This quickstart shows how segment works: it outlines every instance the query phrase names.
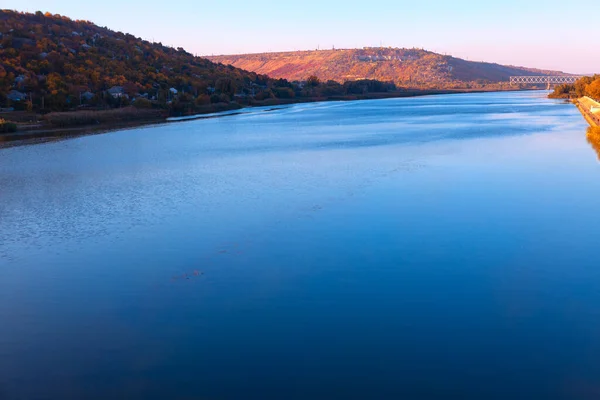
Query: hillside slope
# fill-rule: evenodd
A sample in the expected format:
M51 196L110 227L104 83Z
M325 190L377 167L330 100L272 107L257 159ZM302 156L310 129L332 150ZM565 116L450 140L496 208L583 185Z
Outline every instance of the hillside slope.
M419 49L371 48L359 49L326 50L216 56L206 57L212 61L222 63L278 78L293 80L304 80L313 74L323 81L334 80L341 82L362 79L374 79L382 81L390 81L403 86L421 86L441 88L462 87L468 82L487 83L507 82L511 75L563 74L556 71L546 71L488 63L468 61Z
M51 110L63 110L82 105L121 106L136 97L142 96L164 104L177 99L196 100L200 103L228 102L234 94L255 92L276 84L270 78L229 66L217 64L203 58L196 57L181 48L176 49L142 40L131 35L99 27L88 21L76 21L60 15L22 13L0 9L0 107L22 107L28 102L27 108Z

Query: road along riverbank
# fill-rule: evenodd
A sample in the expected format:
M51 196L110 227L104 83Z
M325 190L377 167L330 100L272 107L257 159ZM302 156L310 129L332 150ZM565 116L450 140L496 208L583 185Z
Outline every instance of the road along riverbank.
M600 103L590 98L590 97L585 96L578 99L574 100L574 103L580 111L588 123L593 127L600 127L600 107ZM592 111L596 109L599 110L597 113Z

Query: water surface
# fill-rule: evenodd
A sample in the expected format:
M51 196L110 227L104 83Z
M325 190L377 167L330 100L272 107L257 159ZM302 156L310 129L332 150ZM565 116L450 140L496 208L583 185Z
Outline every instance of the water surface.
M0 149L0 400L9 399L437 399L506 399L510 398L589 399L600 398L600 270L598 266L600 175L597 156L585 139L586 124L574 107L531 92L452 95L404 99L295 105L278 110L253 109L238 115L140 128L44 144Z

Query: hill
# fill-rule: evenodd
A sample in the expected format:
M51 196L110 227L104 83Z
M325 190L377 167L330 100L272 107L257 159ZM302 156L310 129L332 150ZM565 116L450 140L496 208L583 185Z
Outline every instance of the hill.
M168 116L190 115L228 110L246 106L282 104L295 102L396 97L461 91L507 89L507 85L490 85L489 82L506 79L510 74L553 73L465 61L421 50L381 49L345 50L214 57L210 60L195 56L184 50L146 41L129 34L98 26L89 21L73 20L64 16L47 13L23 13L0 9L0 132L58 129L75 126L138 124L161 120Z
M21 123L19 130L28 129L27 123L40 122L39 114L54 112L90 110L86 113L46 115L43 122L61 126L107 123L114 120L123 122L220 111L251 105L269 105L302 101L343 100L417 95L429 93L424 91L398 91L394 83L372 80L352 81L344 84L322 81L315 77L306 83L293 83L281 78L274 79L262 73L252 72L192 55L182 48L173 48L143 40L132 35L97 26L89 21L73 20L65 16L43 12L25 13L0 9L0 118ZM122 109L133 105L137 110L112 112L111 108ZM13 111L30 112L26 116Z
M480 62L474 62L419 49L377 48L326 50L232 55L206 57L212 61L225 64L268 75L274 78L282 78L294 81L303 81L313 74L323 81L332 80L342 82L363 79L372 79L393 82L398 85L409 87L448 88L460 88L508 81L510 76L519 75L554 75L563 73L556 71L548 71Z
M250 94L267 97L279 86L291 86L287 82L273 80L266 76L213 62L193 55L180 48L175 49L146 41L128 34L97 26L88 21L72 20L64 16L38 12L34 14L0 9L0 106L37 111L64 111L86 106L98 108L119 107L132 103L134 99L140 104L147 107L161 106L181 113L185 110L192 111L200 107L217 103L228 103L235 98L242 99Z

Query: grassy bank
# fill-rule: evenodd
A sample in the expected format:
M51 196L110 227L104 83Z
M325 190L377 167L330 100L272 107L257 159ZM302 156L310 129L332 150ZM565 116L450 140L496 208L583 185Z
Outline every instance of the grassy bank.
M164 110L140 109L133 107L127 107L123 108L95 111L56 112L45 115L43 118L51 127L56 127L60 128L91 125L106 124L116 124L125 122L146 121L154 121L166 118L166 114Z
M13 122L4 120L5 119L0 119L0 133L11 133L16 132L17 128L17 124Z

